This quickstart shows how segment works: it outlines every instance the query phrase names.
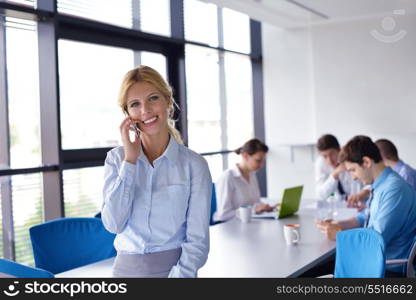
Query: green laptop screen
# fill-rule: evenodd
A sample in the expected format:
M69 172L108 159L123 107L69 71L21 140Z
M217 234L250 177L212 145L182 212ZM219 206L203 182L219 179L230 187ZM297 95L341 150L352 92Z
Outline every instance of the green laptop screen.
M302 193L303 189L303 186L296 186L298 187L289 188L284 190L284 192L279 212L278 217L278 218L282 218L293 214L298 211Z

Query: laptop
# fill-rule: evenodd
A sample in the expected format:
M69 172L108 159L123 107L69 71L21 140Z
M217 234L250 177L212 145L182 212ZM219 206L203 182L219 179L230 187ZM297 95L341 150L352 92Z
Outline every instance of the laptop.
M284 190L283 196L282 200L280 204L280 208L276 211L269 212L265 212L260 214L253 214L251 218L271 218L280 219L285 217L290 216L297 212L299 209L303 188L303 186L295 186L297 187L288 188Z

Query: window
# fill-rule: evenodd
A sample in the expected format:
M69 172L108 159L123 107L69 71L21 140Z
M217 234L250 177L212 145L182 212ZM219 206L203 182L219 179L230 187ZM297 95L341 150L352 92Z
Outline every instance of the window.
M167 64L166 57L163 55L158 53L142 51L141 53L140 51L141 57L141 64L146 65L151 67L157 71L163 76L166 81L167 79Z
M208 155L204 156L208 164L212 179L212 180L214 183L218 180L220 176L223 172L223 155L221 154L217 154L213 155Z
M118 128L123 118L122 112L118 105L118 94L122 79L126 72L134 67L134 59L132 50L64 40L58 42L59 52L60 109L61 115L62 149L69 149L107 147L113 147L120 143L120 136Z
M104 173L103 175L104 167L95 167L93 168L88 168L69 170L63 172L64 199L65 217L92 217L101 210L102 202L103 201L102 196L103 183Z
M244 53L250 53L250 21L248 16L244 14L230 9L224 8L223 11L224 38L224 48Z
M170 17L170 0L140 0L140 30L151 33L167 36L171 36Z
M6 16L5 21L6 45L5 43L7 69L6 73L8 86L7 90L10 148L1 150L10 150L10 169L39 167L41 163L40 138L40 116L38 66L38 49L36 22ZM43 222L43 202L41 173L19 175L0 177L0 184L4 187L10 183L11 187L10 199L2 199L12 203L12 219L14 228L14 236L10 237L14 242L15 260L25 264L34 265L31 245L28 228ZM3 239L0 248L3 252ZM0 143L0 147L4 147L4 144Z
M65 14L73 15L97 21L124 27L131 28L133 23L132 20L132 0L57 0L57 6L58 12Z
M254 131L252 87L251 62L249 57L242 55L229 53L225 53L224 59L225 71L227 118L227 135L228 139L227 144L227 149L233 150L243 145L248 140L254 137Z
M187 44L185 54L187 81L188 143L190 148L198 152L217 152L227 150L234 150L254 136L252 77L251 62L249 55L232 53L228 51L218 50ZM248 16L238 12L200 1L192 0L184 0L185 16L185 37L187 41L203 43L216 47L220 46L228 50L244 53L250 53L250 20ZM230 166L229 158L233 158L232 164L234 164L238 156L223 154L206 156L215 181L223 169ZM218 36L224 36L221 42ZM217 18L221 18L219 23Z
M113 147L121 144L120 135L118 128L124 116L118 105L118 95L122 79L126 72L134 68L134 50L66 40L59 40L59 68L61 115L62 145L63 149L95 148L104 147ZM161 54L142 51L136 51L140 57L140 63L148 65L160 72L162 76L167 77L166 57Z
M37 35L34 22L12 18L6 18L6 47L9 113L10 147L11 168L24 168L37 166L41 165L39 95L37 40Z
M196 152L211 152L221 150L221 122L220 102L218 56L218 52L207 48L190 45L186 45L186 63L187 85L188 125L189 147Z
M132 28L154 34L169 36L171 35L170 20L170 0L58 0L58 12L71 15L128 28Z
M227 156L226 158L228 162L228 167L231 168L235 166L235 165L241 161L241 156L233 152L232 152L226 155Z
M29 228L35 225L42 223L44 219L43 206L42 183L42 178L40 173L36 173L32 174L12 175L12 194L13 216L15 243L15 247L16 261L28 265L34 265L33 255L29 233Z
M34 5L35 0L6 0L6 2L9 2L15 4L24 4L22 5L33 7Z
M217 6L213 4L206 3L196 0L184 0L184 6L185 38L187 40L201 43L216 47L218 46L218 27Z

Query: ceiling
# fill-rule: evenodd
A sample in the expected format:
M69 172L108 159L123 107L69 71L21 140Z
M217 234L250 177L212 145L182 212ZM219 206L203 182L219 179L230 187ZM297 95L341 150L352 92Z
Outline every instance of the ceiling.
M201 1L214 3L222 7L227 7L242 12L259 21L266 22L284 28L291 28L302 27L310 25L359 19L407 14L412 14L416 13L416 0L203 0Z

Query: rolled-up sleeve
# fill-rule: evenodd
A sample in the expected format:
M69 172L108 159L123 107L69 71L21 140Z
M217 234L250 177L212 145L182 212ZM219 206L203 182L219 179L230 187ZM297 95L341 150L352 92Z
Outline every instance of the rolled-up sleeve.
M136 170L136 166L125 161L119 162L120 158L116 157L111 150L107 155L104 167L104 176L103 199L104 199L101 212L103 224L107 230L113 233L122 233L131 212L131 208L134 195L133 182Z
M187 212L186 239L182 246L182 254L177 264L170 271L169 277L196 277L198 269L204 265L207 259L209 250L209 227L210 207L212 187L212 181L209 169L205 160L200 156L197 161L191 166L191 187L189 203Z

